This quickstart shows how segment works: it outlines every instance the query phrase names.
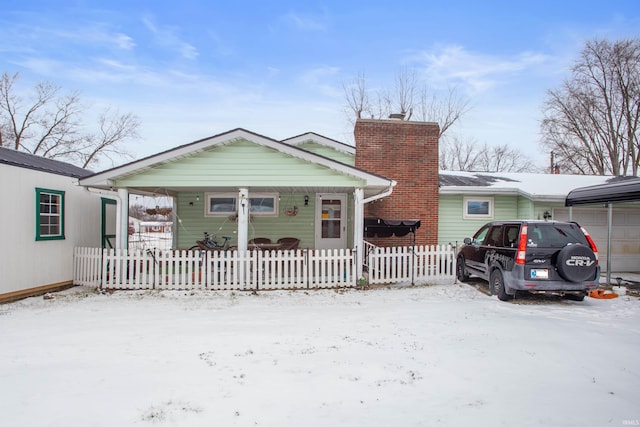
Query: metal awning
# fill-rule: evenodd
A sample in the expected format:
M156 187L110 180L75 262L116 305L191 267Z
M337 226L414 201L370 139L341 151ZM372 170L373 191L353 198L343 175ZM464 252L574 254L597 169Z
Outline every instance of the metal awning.
M364 223L364 233L365 237L390 237L394 236L401 237L405 236L410 233L415 233L415 230L421 226L420 220L399 220L375 218L365 218Z
M577 188L569 192L565 200L565 206L570 206L586 204L607 204L617 202L621 202L640 201L640 178L636 177L625 177L622 181L586 187Z

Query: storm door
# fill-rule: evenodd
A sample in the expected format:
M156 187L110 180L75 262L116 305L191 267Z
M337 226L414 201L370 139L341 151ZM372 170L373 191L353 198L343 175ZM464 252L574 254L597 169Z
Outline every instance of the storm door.
M315 245L317 249L341 249L347 247L347 226L346 222L347 214L347 195L339 193L318 193L316 196L316 232Z

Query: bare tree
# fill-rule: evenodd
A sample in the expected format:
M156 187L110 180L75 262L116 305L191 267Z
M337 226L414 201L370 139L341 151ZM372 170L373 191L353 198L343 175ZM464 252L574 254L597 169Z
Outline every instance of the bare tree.
M435 96L435 94L429 92L426 86L423 86L419 94L419 99L416 108L416 115L418 120L425 121L433 121L438 123L440 127L440 135L443 135L471 109L469 99L460 96L455 88L451 87L448 90L447 97L443 99Z
M455 136L453 136L442 142L440 146L439 162L441 170L459 171L504 172L532 172L535 171L529 158L518 151L506 145L491 146L487 144L481 145L473 140L463 140Z
M14 86L20 75L3 73L0 82L0 142L4 146L49 158L65 160L85 168L103 158L113 159L112 155L127 156L126 152L120 145L126 140L138 138L139 120L131 113L123 114L107 109L98 117L98 134L82 133L82 115L87 109L81 104L78 91L62 95L60 87L48 82L37 83L28 99L18 95L18 89Z
M439 124L441 137L458 121L469 111L469 100L460 96L455 88L450 88L446 98L440 98L425 85L420 86L420 82L417 74L414 70L402 69L395 75L393 89L383 88L371 93L368 87L364 73L360 73L348 84L343 84L349 120L353 122L359 118L368 117L382 119L387 118L393 113L399 113L404 121L414 118L423 121L433 121Z
M554 153L563 170L581 174L638 175L640 164L639 128L640 124L640 38L610 42L606 40L588 41L572 69L572 75L557 89L548 91L543 120L541 124L543 146Z
M343 83L343 88L348 106L348 109L353 112L356 120L362 118L363 113L370 110L369 99L366 84L366 79L364 73L360 72L355 77L351 83L347 84Z

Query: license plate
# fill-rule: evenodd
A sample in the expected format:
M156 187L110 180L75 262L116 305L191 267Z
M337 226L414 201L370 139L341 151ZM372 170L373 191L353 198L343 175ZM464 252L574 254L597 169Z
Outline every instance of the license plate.
M530 272L530 277L533 279L548 279L549 277L549 270L547 269L531 269Z

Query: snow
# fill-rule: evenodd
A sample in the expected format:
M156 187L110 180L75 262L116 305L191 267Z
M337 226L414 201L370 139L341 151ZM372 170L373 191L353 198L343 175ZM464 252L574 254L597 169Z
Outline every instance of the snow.
M487 172L440 171L440 174L472 178L479 176L491 177L497 180L484 186L442 186L441 192L467 191L472 190L477 193L494 193L500 190L508 191L512 190L531 198L564 198L571 191L577 188L605 184L615 178L611 176L581 175L555 174L531 173Z
M640 418L640 299L630 296L580 302L536 298L524 304L504 303L459 283L418 287L381 288L369 290L274 291L257 293L227 292L132 291L101 294L82 286L53 295L52 300L38 297L0 306L0 425L5 426L426 426L545 426L638 425Z

